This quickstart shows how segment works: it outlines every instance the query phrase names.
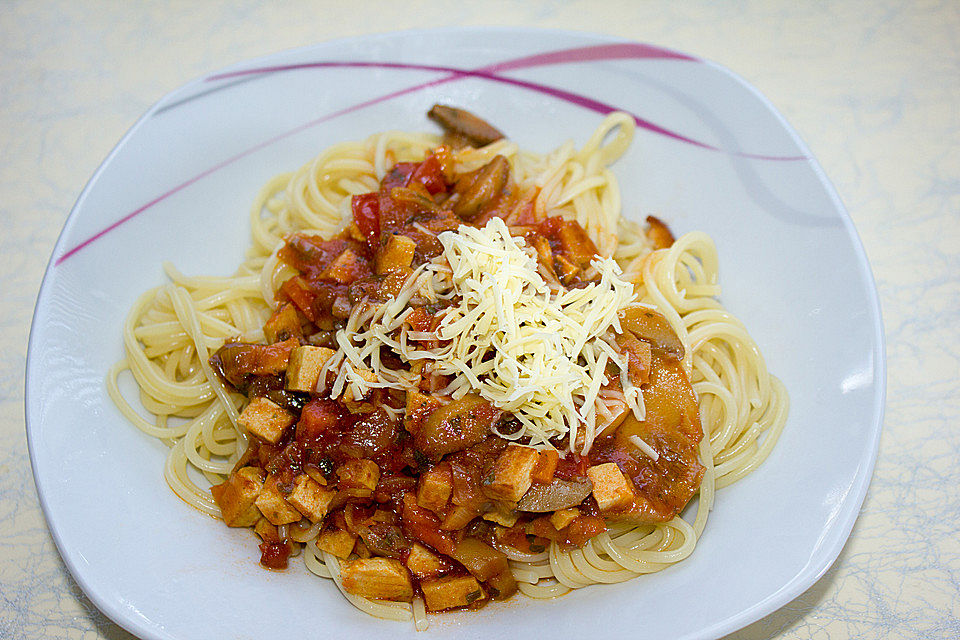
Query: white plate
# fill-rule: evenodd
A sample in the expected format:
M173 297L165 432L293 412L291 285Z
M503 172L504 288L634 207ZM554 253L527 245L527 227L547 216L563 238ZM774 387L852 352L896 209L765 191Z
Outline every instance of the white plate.
M792 397L790 420L775 451L757 472L720 493L706 531L692 557L661 573L619 585L590 587L551 602L518 599L474 613L434 617L428 634L449 637L539 637L546 628L581 637L601 620L605 635L712 639L744 626L790 601L816 581L836 558L852 528L871 476L880 430L885 381L880 312L871 273L851 221L817 163L789 125L757 91L721 66L672 52L583 34L511 29L469 29L402 33L337 41L244 62L188 84L162 99L140 119L101 166L78 199L55 248L38 298L27 365L27 430L36 484L51 531L70 571L93 602L120 625L145 638L282 638L363 633L414 637L412 626L375 620L357 612L338 595L332 583L310 577L297 561L286 574L259 569L255 542L247 531L230 530L179 501L161 479L165 447L125 422L104 392L107 367L122 356L120 325L138 294L162 282L161 261L170 260L187 274L230 274L248 243L247 209L260 186L275 173L294 169L326 147L385 129L433 130L423 114L436 100L461 105L480 113L528 149L546 151L571 138L581 144L599 122L605 106L626 110L644 121L631 150L616 166L627 216L663 216L675 231L704 230L718 243L724 303L744 320Z

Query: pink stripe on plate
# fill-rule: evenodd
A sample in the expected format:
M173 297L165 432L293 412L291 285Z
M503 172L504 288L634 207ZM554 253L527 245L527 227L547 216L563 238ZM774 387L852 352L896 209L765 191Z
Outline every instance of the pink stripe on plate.
M206 78L206 82L245 76L309 68L378 68L431 71L447 74L443 77L392 92L340 109L275 136L233 156L170 189L101 230L67 251L56 259L55 266L60 264L87 246L160 202L209 175L271 144L329 120L404 95L449 82L472 77L515 86L547 95L605 115L621 109L582 95L540 84L499 75L498 72L557 64L620 59L666 59L701 62L696 58L650 45L634 43L617 43L574 48L526 56L471 70L440 66L384 62L350 61L318 62L255 68L213 75ZM651 132L706 149L720 151L717 147L692 139L631 114L637 126ZM728 152L745 158L783 161L806 160L805 156L771 156L734 152Z

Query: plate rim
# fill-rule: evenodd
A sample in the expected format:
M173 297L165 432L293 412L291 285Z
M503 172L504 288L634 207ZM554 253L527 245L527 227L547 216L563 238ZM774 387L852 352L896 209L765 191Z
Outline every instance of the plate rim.
M38 311L49 296L53 269L66 250L65 241L92 186L143 124L175 96L203 82L206 78L281 57L292 56L333 45L359 42L384 41L406 36L446 34L459 34L466 37L492 33L563 36L572 43L647 44L662 50L690 57L727 76L750 93L764 105L803 153L838 214L844 230L851 243L859 274L863 278L872 328L873 383L872 414L865 423L870 427L863 442L867 456L860 459L854 484L845 501L849 506L831 526L835 535L829 546L819 548L820 557L807 565L779 589L753 605L682 637L687 638L718 638L741 629L781 608L810 588L833 566L848 541L865 499L878 457L884 417L887 381L886 347L880 299L875 279L861 239L842 200L817 159L797 132L770 100L752 84L724 65L680 50L632 39L585 31L513 26L459 26L451 27L407 29L335 38L242 59L187 80L162 95L137 119L115 144L84 185L63 224L44 270L31 318L24 378L24 413L26 437L33 478L44 519L62 561L83 593L108 618L127 631L144 639L179 640L158 627L145 625L131 616L112 599L104 597L87 578L69 549L64 548L61 531L52 524L55 519L38 473L37 446L34 441L38 416L32 415L35 395L31 381L38 367L35 356Z

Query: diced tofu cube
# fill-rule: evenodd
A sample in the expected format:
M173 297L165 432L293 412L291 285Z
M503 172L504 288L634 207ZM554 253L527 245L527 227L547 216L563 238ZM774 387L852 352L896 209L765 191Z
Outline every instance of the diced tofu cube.
M248 527L254 525L260 518L260 513L256 506L255 502L263 487L263 471L254 467L244 467L230 474L225 482L211 487L211 492L220 509L224 522L230 527Z
M569 508L554 512L549 519L550 523L559 531L569 525L574 519L580 515L579 509L575 508Z
M241 413L238 420L240 425L252 434L272 444L276 444L280 439L285 431L295 420L295 416L265 397L254 397Z
M446 463L434 467L421 474L417 489L417 504L438 514L444 511L452 492L453 485L451 468Z
M364 275L369 274L369 269L367 261L350 249L345 249L339 256L322 271L319 277L322 279L332 280L341 284L350 284Z
M409 572L401 561L391 558L373 557L366 559L357 559L343 563L341 567L341 579L344 590L358 596L375 599L401 601L411 601L413 596L413 587Z
M316 391L322 367L337 352L326 347L308 346L301 346L294 349L291 353L286 373L286 389L293 391L310 392Z
M353 382L347 384L346 388L343 393L340 400L347 408L352 413L366 413L374 410L374 406L371 402L366 402L372 392L372 388L368 387L366 392L362 395L355 394ZM376 375L371 371L367 369L358 369L355 373L365 381L369 383L373 383L377 382Z
M298 510L288 503L280 491L275 478L270 477L264 484L263 488L255 503L265 518L275 525L282 525L300 521L303 517Z
M510 444L497 459L494 465L491 478L486 487L487 493L498 499L511 502L517 502L532 485L532 473L538 461L539 453L537 449L522 445Z
M316 544L318 548L331 554L341 559L347 559L353 551L357 538L355 534L339 529L328 529L317 536Z
M346 494L355 497L370 497L379 482L380 472L378 465L372 461L365 459L350 459L337 468L336 472L339 478L338 488Z
M549 484L551 483L559 461L559 452L555 449L545 449L539 451L537 463L531 475L533 482L544 484Z
M300 513L314 523L321 521L330 510L337 494L335 490L326 488L322 486L305 473L295 477L293 490L287 498L287 502L294 506Z
M280 541L278 528L262 516L257 522L254 528L255 533L265 542L276 543Z
M597 502L601 512L611 511L628 507L634 501L634 495L628 479L621 471L616 463L611 462L587 468L587 474L593 485L592 493Z
M454 576L421 581L421 588L424 596L425 606L428 611L439 611L451 608L466 606L486 596L483 589L473 576Z
M377 257L376 264L376 272L381 275L410 267L417 246L415 241L405 235L390 235Z
M448 567L438 556L419 543L414 543L408 555L406 562L407 568L419 579L434 577Z
M280 340L285 340L291 337L300 337L302 334L300 319L296 311L296 307L292 303L287 303L280 306L267 321L264 325L263 330L268 342L274 343Z

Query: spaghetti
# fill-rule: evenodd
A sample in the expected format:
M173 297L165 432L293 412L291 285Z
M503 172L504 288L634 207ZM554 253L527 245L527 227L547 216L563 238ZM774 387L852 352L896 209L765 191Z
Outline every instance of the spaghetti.
M644 420L643 393L631 382L625 357L607 337L625 304L639 304L665 319L682 355L673 374L689 381L696 396L702 435L696 434L697 505L692 524L677 515L656 523L609 517L605 530L573 547L554 538L547 547L500 545L521 593L548 599L591 584L620 582L663 569L690 556L704 528L717 491L750 473L768 456L786 421L788 398L782 383L768 373L762 355L742 324L719 304L718 261L713 242L704 233L690 233L661 248L643 227L622 217L618 184L608 167L628 149L635 124L624 113L608 116L580 150L569 142L547 155L532 154L505 139L451 151L446 161L457 175L476 174L503 158L513 182L511 203L491 217L483 229L437 232L421 225L421 234L437 236L446 251L422 263L384 304L353 304L334 337L335 355L322 366L320 388L328 379L330 397L364 398L372 389L414 390L427 371L448 383L443 393L458 399L490 386L486 401L525 417L497 434L549 449L565 436L568 451L586 454L617 415L632 411L636 420ZM212 369L211 357L227 343L266 343L265 324L289 298L282 286L298 274L282 251L291 237L359 235L350 207L356 196L376 192L398 163L420 163L443 142L434 135L389 132L330 148L293 173L276 176L258 193L250 212L252 246L234 277L187 277L165 264L169 283L145 293L134 305L122 329L126 357L112 367L107 378L108 392L124 416L145 433L170 446L163 477L177 495L199 510L219 519L222 509L208 487L222 484L245 458L254 439L241 424L247 398ZM592 287L593 300L605 299L597 283L609 281L612 314L564 356L593 366L582 389L566 377L559 388L579 390L576 402L561 398L537 419L532 408L547 406L545 378L520 375L524 359L502 363L515 377L470 379L491 357L474 342L456 342L465 332L453 328L456 312L437 328L410 327L410 300L421 299L450 305L467 295L467 281L474 283L475 308L485 303L482 292L506 286L514 291L509 313L522 307L520 299L539 301L529 323L534 334L563 330L531 320L556 312L551 300ZM550 218L575 223L587 233L597 255L582 271L581 289L564 287L541 268L541 280L525 275L539 268L530 248L519 241L512 250L509 227ZM380 618L415 621L418 630L427 627L421 594L406 602L362 597L349 587L348 562L317 545L324 521L280 524L273 533L295 552L302 548L307 569L331 581L355 607ZM486 255L504 256L498 266L529 279L511 284L498 279L482 280L493 262L473 272L450 262L460 240L478 245L496 239ZM120 392L118 379L125 372L132 374L149 421ZM493 301L496 311L489 341L495 353L507 353L504 336L496 333L496 318L504 319L503 302ZM628 437L641 456L656 464L658 449L636 433ZM460 347L473 358L461 373L441 356ZM382 361L381 348L408 355L404 368ZM620 379L601 388L599 380L618 362ZM460 315L475 324L480 316L461 304ZM536 371L558 358L540 353ZM525 396L517 390L525 380L536 388ZM395 419L404 416L402 407L384 407Z

